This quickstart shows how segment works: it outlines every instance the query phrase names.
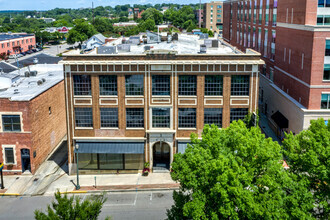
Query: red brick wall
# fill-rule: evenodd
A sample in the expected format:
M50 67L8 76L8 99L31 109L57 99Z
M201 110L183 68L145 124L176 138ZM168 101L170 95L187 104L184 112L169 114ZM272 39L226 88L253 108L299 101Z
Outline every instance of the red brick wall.
M21 128L23 132L13 133L8 133L0 132L0 162L4 162L3 159L4 157L2 149L3 145L16 145L15 152L15 156L16 164L14 165L4 166L4 174L20 174L22 170L21 165L21 156L20 149L31 149L31 126L30 121L28 116L30 111L29 110L29 102L12 102L7 99L0 99L0 114L13 112L12 113L17 114L21 113L22 115L21 119L22 125L21 123ZM1 131L2 129L2 123L0 123Z

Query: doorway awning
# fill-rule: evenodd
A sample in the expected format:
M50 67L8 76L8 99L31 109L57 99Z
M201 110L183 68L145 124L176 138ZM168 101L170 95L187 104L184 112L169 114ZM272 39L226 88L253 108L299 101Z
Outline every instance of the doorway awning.
M271 117L273 120L278 126L278 127L282 129L283 128L288 128L289 121L281 112L277 111L278 112L274 113Z
M144 146L145 146L144 142L77 142L75 143L79 145L78 153L83 153L114 154L144 154ZM76 148L74 152L77 152Z

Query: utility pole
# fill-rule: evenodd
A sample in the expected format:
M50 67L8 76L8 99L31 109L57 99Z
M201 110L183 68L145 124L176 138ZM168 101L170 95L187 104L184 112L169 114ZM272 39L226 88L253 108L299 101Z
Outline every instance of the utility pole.
M93 22L93 26L95 21L94 16L94 10L93 1L92 4L92 10Z
M200 0L200 4L199 15L199 28L201 28L201 14L202 16L201 9L201 0Z

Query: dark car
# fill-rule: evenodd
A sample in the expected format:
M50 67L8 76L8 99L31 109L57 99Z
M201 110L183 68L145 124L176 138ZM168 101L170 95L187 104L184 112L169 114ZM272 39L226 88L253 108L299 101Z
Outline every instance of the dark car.
M25 53L29 54L34 53L30 50Z
M22 52L20 53L22 56L26 56L26 52Z
M37 50L36 49L32 49L33 52L37 52Z

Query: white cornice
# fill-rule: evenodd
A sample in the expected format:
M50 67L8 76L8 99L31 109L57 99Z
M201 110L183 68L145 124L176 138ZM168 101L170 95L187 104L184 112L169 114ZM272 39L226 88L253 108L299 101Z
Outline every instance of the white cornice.
M281 27L291 29L301 30L315 32L330 32L330 26L319 26L307 25L293 24L277 22L277 27Z

